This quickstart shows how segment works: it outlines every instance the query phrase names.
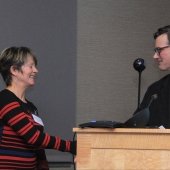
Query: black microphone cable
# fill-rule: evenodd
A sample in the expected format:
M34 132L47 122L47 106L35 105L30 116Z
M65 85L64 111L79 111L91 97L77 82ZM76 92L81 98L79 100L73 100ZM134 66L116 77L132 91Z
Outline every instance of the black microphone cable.
M75 155L73 155L73 161L72 159L73 163L73 169L76 170ZM76 139L76 132L74 132L73 137L73 143ZM76 145L76 147L77 147L77 146Z

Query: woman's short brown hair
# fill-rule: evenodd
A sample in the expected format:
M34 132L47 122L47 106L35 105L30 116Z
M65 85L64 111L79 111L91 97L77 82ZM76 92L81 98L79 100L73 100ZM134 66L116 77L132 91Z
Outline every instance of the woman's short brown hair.
M35 56L32 52L30 48L26 47L11 47L3 50L0 55L0 72L7 86L11 85L11 81L12 79L10 70L11 66L14 66L16 69L21 70L21 67L25 62L28 55L28 54L32 56L36 66L37 64L37 60Z

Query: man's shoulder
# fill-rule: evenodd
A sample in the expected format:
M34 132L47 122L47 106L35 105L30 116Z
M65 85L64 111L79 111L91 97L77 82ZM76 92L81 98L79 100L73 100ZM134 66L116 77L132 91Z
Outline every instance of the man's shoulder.
M168 86L170 87L169 84L170 86L170 74L167 75L163 77L157 81L153 83L148 87L151 88L158 88L159 89L163 87Z

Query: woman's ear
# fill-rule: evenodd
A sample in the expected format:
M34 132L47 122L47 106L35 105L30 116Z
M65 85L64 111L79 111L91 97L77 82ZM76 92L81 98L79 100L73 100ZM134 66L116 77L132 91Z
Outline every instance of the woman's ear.
M10 69L10 71L12 75L16 75L16 74L18 71L15 66L11 66Z

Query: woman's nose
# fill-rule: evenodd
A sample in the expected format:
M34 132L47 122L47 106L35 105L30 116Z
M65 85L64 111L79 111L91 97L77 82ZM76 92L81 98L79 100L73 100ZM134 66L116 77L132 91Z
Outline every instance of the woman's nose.
M38 73L38 71L37 67L34 67L34 72Z

